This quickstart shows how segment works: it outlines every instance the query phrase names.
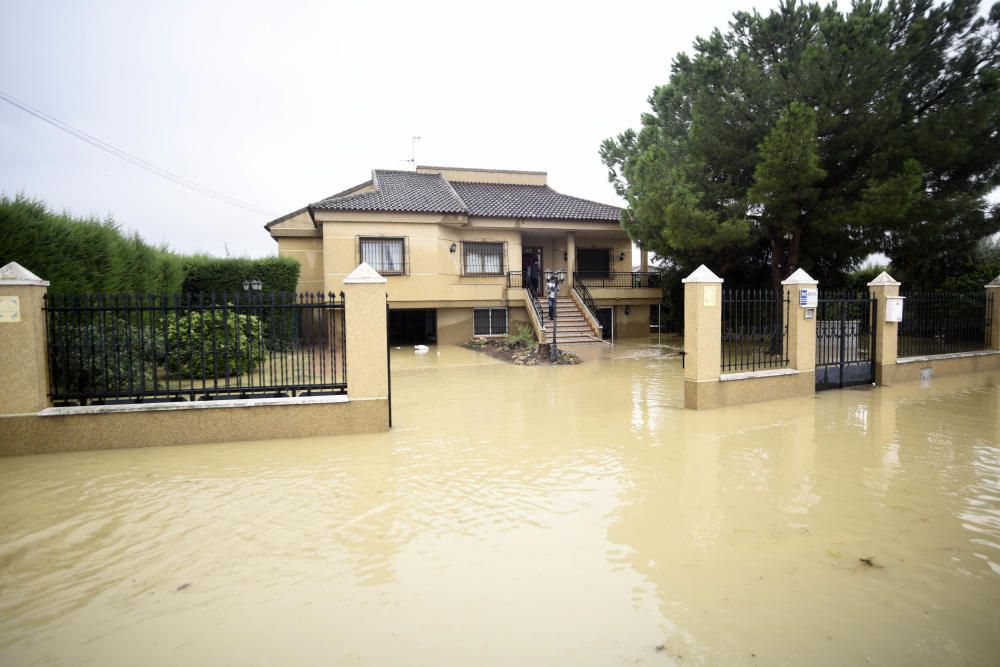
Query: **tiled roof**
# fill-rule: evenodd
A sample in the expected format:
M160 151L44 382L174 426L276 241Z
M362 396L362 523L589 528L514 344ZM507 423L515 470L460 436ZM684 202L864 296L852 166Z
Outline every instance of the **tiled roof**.
M437 174L421 174L405 171L374 170L372 180L375 190L358 194L343 196L334 196L313 204L312 208L322 210L389 212L450 213L466 213L466 208L445 179Z
M468 208L469 215L484 217L585 220L619 222L621 213L618 207L560 194L546 185L532 185L480 183L454 181L450 184Z
M544 185L529 185L448 181L439 174L426 174L407 171L375 170L372 179L373 191L356 194L334 195L312 205L311 209L377 212L464 213L470 216L533 219L560 219L619 222L621 210L617 207L561 194Z

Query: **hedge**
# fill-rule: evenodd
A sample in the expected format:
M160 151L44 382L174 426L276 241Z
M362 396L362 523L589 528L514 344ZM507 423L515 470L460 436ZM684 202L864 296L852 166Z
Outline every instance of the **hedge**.
M218 258L206 256L189 257L184 266L185 277L182 288L185 292L224 293L243 292L243 281L261 280L263 292L295 292L300 270L298 262L292 259L276 257L258 259L242 258Z
M67 294L125 293L170 293L180 291L183 279L184 256L145 243L137 234L125 235L112 219L100 220L94 217L76 218L66 213L58 214L50 211L43 202L18 195L15 199L0 195L0 267L14 261L51 283L49 292Z
M0 267L14 261L51 283L49 291L55 294L171 294L182 292L228 293L242 292L243 281L257 279L263 282L263 291L295 292L300 266L295 260L284 258L217 258L205 255L183 255L145 243L137 234L125 235L112 219L101 220L94 217L74 217L67 213L55 214L41 201L18 195L13 198L0 195Z

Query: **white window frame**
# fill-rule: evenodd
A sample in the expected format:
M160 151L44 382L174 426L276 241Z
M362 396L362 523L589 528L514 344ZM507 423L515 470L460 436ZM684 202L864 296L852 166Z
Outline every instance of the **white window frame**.
M495 277L504 275L505 265L505 241L462 241L462 257L463 271L462 276L486 276ZM485 246L495 246L489 249Z
M387 276L407 274L406 237L391 237L363 236L358 238L359 261L366 262L382 275Z

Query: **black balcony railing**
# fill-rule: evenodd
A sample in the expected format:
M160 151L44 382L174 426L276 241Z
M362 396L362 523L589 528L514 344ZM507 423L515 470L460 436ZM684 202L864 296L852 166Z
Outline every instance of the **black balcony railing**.
M990 317L991 311L992 294L987 295L984 290L966 293L942 292L913 292L905 295L903 318L898 331L898 357L908 357L983 350L990 348L992 322Z
M576 271L574 275L574 284L583 284L590 288L657 288L661 286L661 274L654 272L621 272L599 271Z
M347 392L343 300L332 294L278 294L234 293L217 295L81 296L48 295L45 303L51 400L57 405L196 400L227 397L312 395Z
M789 296L767 289L756 290L738 289L724 289L722 296L722 325L721 368L723 372L737 372L771 368L780 368L788 365L788 321L790 306Z
M507 274L507 288L520 288L525 286L527 281L526 282L525 272L521 271L509 271Z

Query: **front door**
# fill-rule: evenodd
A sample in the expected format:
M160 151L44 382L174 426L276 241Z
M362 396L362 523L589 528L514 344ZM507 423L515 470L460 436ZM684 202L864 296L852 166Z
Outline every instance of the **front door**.
M541 294L542 285L544 273L543 260L543 248L539 247L524 246L522 252L522 265L523 269L522 273L523 285L526 289L532 289L533 293L537 296ZM533 262L537 267L537 272L531 273L530 268ZM530 279L530 275L536 276L536 283L532 285Z

